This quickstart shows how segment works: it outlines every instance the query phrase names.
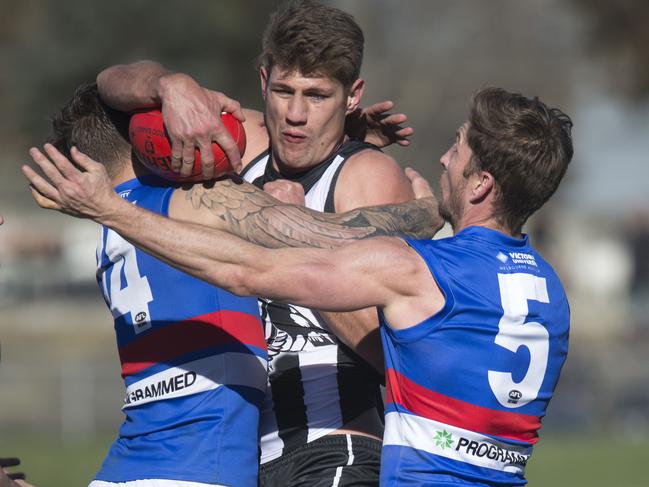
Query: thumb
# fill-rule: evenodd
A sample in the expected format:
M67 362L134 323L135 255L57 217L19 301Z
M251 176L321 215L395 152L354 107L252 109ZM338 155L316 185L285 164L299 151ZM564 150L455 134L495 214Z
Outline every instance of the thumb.
M221 110L231 114L242 123L246 120L244 113L239 102L226 96L227 95L223 95L221 100L222 104Z
M405 169L405 173L409 180L416 199L419 199L429 197L433 197L434 194L428 182L422 177L420 173L413 169L409 167Z

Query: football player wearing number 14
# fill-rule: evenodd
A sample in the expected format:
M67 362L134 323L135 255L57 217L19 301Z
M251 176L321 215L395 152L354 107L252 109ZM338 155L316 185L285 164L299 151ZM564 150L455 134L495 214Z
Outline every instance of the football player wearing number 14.
M536 99L489 87L475 94L468 121L457 130L455 143L442 157L440 213L452 224L455 236L434 241L377 237L333 249L265 249L219 231L172 221L125 203L101 183L101 166L79 154L74 158L87 172L80 178L65 161L56 161L62 174L55 174L54 187L30 177L33 185L68 213L91 217L121 233L126 239L193 275L242 295L263 295L321 309L343 311L379 305L386 367L387 399L381 470L382 485L429 485L455 487L459 485L525 485L524 471L568 349L569 307L563 287L550 265L534 250L522 229L524 223L556 190L573 155L570 117Z

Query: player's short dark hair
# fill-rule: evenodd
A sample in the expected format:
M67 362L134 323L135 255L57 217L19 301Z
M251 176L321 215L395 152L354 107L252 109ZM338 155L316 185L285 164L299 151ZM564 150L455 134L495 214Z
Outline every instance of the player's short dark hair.
M273 14L263 36L262 52L259 58L259 66L269 69L276 66L282 69L295 70L306 76L316 75L329 77L340 81L347 89L359 78L363 58L364 38L362 30L351 15L341 10L309 0L287 2Z
M113 176L130 157L131 148L128 137L128 128L129 118L128 114L114 110L105 104L100 98L96 83L92 83L79 86L72 97L60 111L52 116L52 133L47 140L69 158L71 146L76 146L79 150L95 160L102 163L106 166L109 175Z
M527 219L547 201L557 188L573 155L573 147L571 134L572 120L558 108L550 108L537 98L529 98L517 93L511 93L499 88L485 88L474 95L471 104L467 137L469 146L473 153L472 163L466 171L481 170L489 172L497 183L496 220L512 231L519 232Z

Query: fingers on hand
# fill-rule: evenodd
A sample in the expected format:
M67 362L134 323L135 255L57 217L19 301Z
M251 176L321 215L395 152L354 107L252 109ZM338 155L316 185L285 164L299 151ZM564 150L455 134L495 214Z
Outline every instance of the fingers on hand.
M214 175L214 155L212 149L212 145L210 140L205 141L201 141L199 144L200 152L200 160L201 164L202 176L204 180L209 180L213 179Z
M101 171L104 167L104 165L94 160L82 152L77 149L74 145L71 149L71 155L73 159L78 165L80 167L87 172ZM81 172L74 168L74 174L78 175Z
M59 170L39 149L35 148L31 148L29 153L33 160L53 184L57 186L64 180Z
M183 141L182 154L182 164L180 170L180 176L187 177L191 175L193 171L195 160L195 149L193 141L189 140Z
M80 172L72 163L51 144L45 144L44 149L47 154L59 172L67 179L76 175ZM74 153L74 149L70 152ZM75 152L79 153L78 151Z
M59 200L59 192L55 187L37 173L30 167L24 164L21 168L23 175L28 179L30 183L37 192L52 200L57 201Z
M241 156L237 145L231 135L221 123L217 128L215 136L213 140L218 144L226 155L232 167L236 170L241 167Z
M181 140L174 137L169 136L171 143L171 166L173 171L177 173L180 171L182 165L183 145Z
M405 128L401 128L395 132L395 134L401 137L406 137L410 136L414 134L414 129L411 127L403 127Z
M390 114L386 116L380 121L384 125L396 125L401 124L407 122L408 118L405 114L397 113L399 114Z
M55 201L44 196L40 193L31 185L29 188L34 199L39 206L45 209L52 209L57 210L61 208Z
M408 138L413 135L414 131L411 127L406 127L395 131L395 135L397 138L396 142L402 146L406 146L410 144L410 140Z
M394 107L394 102L387 100L369 106L366 110L368 114L375 116L383 113L390 110Z

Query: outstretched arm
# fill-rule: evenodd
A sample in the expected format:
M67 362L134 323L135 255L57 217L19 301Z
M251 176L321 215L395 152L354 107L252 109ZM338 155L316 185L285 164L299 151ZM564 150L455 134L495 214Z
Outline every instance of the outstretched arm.
M437 211L437 201L431 197L414 200L394 206L364 207L337 214L316 212L302 206L277 205L277 201L250 185L238 185L231 181L220 181L211 188L196 184L186 195L182 203L188 204L186 198L194 204L184 213L195 218L197 214L207 211L214 221L201 221L206 225L232 232L248 240L268 247L305 246L331 248L368 236L403 234L417 238L431 238L441 221ZM320 312L338 338L382 374L384 370L382 349L378 332L378 322L376 308L371 308L350 313ZM415 195L431 195L429 186L415 171L407 170ZM177 190L172 201L171 209L180 205L173 205L180 196ZM436 218L439 223L433 225Z
M73 148L72 152L75 162L86 172L81 172L52 147L47 146L52 162L33 151L32 155L52 184L24 166L23 171L38 192L53 202L57 208L70 214L89 217L115 230L128 240L149 253L183 271L240 295L261 295L302 305L327 310L351 310L374 305L382 305L395 293L395 272L400 273L406 266L401 258L387 259L392 264L379 266L381 249L406 248L402 243L379 239L375 239L333 249L279 249L271 250L252 244L232 235L201 225L177 221L154 214L122 199L106 184L107 180L103 166L91 160ZM360 288L359 283L367 278L371 283ZM334 291L328 288L339 280ZM357 245L358 249L351 251L344 250Z
M177 221L147 211L120 198L112 188L104 167L72 148L71 153L81 171L50 145L46 145L51 161L34 148L29 152L50 181L45 180L26 165L21 169L31 183L33 195L41 206L79 217L91 218L113 229L145 251L185 272L241 295L260 295L322 310L347 311L372 306L383 306L386 316L395 326L411 326L432 313L430 293L437 290L426 266L415 252L398 239L380 237L358 241L332 249L267 249L250 243L230 234L201 225Z
M409 175L416 195L420 198L400 204L361 208L338 214L322 213L297 205L283 205L268 194L245 182L227 179L214 182L212 186L195 185L189 189L175 191L170 206L170 216L177 219L198 223L235 234L254 243L270 248L287 247L308 247L333 248L355 240L384 235L406 235L418 238L429 238L441 227L442 222L437 210L437 203L425 181L415 171L409 170ZM52 146L46 143L45 149L50 159L34 147L29 153L51 182L46 181L28 166L23 166L23 172L32 184L35 199L44 208L54 209L79 217L96 219L110 211L115 200L122 200L115 194L110 180L102 164L95 162L73 149L75 160L84 162L85 172L80 171Z
M196 185L185 192L177 191L172 202L170 216L199 223L235 234L249 241L270 248L289 247L308 247L333 248L353 240L377 236L402 235L417 238L431 238L442 225L437 209L437 202L427 186L419 192L419 196L427 196L396 205L389 205L359 208L342 213L321 213L299 205L280 204L275 198L247 183L227 179L216 182L213 186ZM418 174L413 172L413 178L419 178Z

